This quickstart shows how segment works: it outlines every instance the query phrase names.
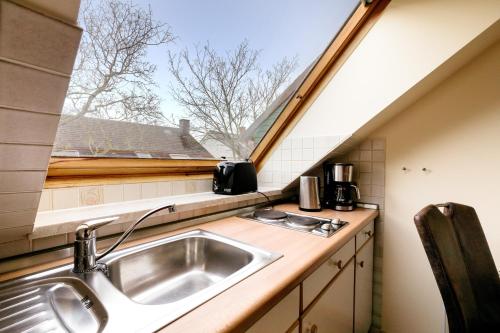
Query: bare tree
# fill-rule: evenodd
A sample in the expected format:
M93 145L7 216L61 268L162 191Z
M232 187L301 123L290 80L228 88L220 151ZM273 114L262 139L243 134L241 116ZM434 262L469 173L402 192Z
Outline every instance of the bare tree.
M220 56L208 43L202 47L196 47L194 57L186 49L178 54L169 53L169 69L175 80L170 86L170 90L173 97L187 112L186 116L193 121L193 130L222 143L231 149L235 156L242 157L247 153L246 148L238 140L246 126L250 125L258 116L268 108L284 87L297 65L296 58L290 59L285 58L268 70L263 70L258 63L259 51L251 50L246 39L232 51Z
M113 0L104 1L86 1L81 16L81 23L85 29L80 46L80 50L69 87L64 109L65 113L71 114L77 117L90 116L108 119L153 123L163 117L159 105L159 98L153 91L154 86L153 75L156 69L155 65L147 61L146 53L148 47L170 43L174 38L168 25L154 21L152 17L151 9L146 10L138 7L129 2Z

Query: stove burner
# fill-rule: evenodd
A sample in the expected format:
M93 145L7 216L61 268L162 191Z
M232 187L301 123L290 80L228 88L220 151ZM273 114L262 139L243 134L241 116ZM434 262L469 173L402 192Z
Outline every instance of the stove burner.
M260 217L256 217L255 219L262 222L269 223L286 223L287 219L286 218L282 219L271 219Z
M295 215L289 215L288 218L291 224L292 223L306 226L306 225L310 226L311 225L316 225L320 223L320 221L312 217L303 216Z
M287 221L284 222L291 227L302 229L311 230L317 227L320 222L319 221L315 219L310 217L293 215L289 215Z
M260 219L272 221L273 220L283 220L287 218L287 214L281 211L275 210L267 210L261 209L263 210L258 210L253 213L255 217Z
M276 226L308 233L324 237L329 237L344 226L349 223L338 219L329 219L286 212L270 209L261 209L241 216L248 219Z
M312 230L316 228L317 224L310 225L298 223L289 220L285 222L285 224L293 228L300 229L308 230Z

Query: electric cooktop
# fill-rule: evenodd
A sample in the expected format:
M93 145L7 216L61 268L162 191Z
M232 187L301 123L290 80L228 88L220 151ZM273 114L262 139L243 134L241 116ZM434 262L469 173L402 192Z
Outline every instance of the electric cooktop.
M299 231L309 233L323 237L329 237L349 223L338 219L328 219L293 213L270 209L259 209L259 210L241 215L240 217L254 221L280 227Z

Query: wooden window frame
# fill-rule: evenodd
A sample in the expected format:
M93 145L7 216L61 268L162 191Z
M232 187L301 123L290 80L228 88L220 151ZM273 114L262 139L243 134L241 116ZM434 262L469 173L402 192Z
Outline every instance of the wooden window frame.
M88 185L109 184L128 182L137 182L159 180L179 179L190 178L210 178L216 165L219 160L187 159L166 160L158 159L94 158L56 158L54 157L50 159L45 188L51 188Z
M367 4L368 1L362 1L319 59L276 120L253 151L250 157L254 162L258 170L260 170L273 149L288 133L305 112L313 97L325 86L328 80L344 61L348 54L349 47L353 49L375 22L390 0L374 0ZM117 158L76 158L52 157L49 162L45 188L91 185L142 181L146 180L190 178L209 178L218 160L173 160Z

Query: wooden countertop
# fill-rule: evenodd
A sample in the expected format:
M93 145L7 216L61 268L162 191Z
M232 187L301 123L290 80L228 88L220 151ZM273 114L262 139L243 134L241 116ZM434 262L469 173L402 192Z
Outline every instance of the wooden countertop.
M328 210L306 214L329 218L338 217L351 223L329 238L323 238L318 236L243 219L236 217L232 217L201 225L195 227L213 232L275 252L282 253L283 257L207 302L159 331L163 333L184 332L243 332L284 297L325 260L344 245L359 231L377 216L378 211L363 209L357 209L351 212L339 212ZM275 207L276 209L301 213L296 204L284 204Z
M340 212L327 209L320 212L308 212L307 215L329 218L337 217L351 223L330 237L325 238L314 235L269 225L236 217L231 217L142 239L128 243L126 247L195 229L201 229L217 233L271 251L283 254L283 257L237 284L160 330L162 333L185 332L243 332L277 303L325 260L344 245L358 232L378 215L377 211L365 209L357 209L351 212ZM60 261L15 272L0 275L0 281L70 262L70 259ZM296 204L283 204L275 207L276 209L301 213Z

